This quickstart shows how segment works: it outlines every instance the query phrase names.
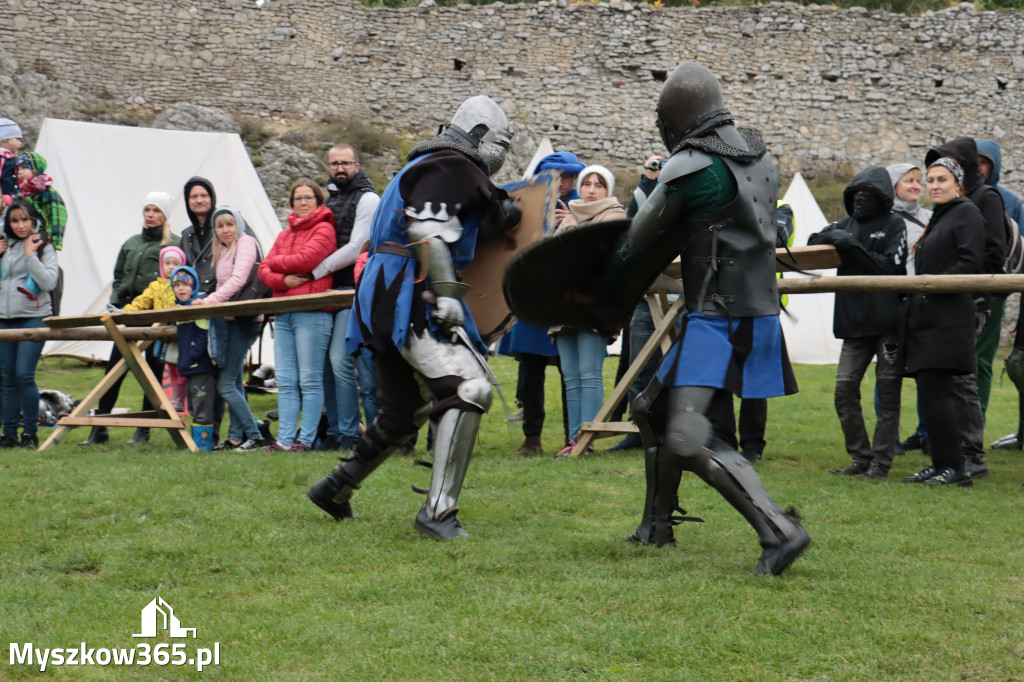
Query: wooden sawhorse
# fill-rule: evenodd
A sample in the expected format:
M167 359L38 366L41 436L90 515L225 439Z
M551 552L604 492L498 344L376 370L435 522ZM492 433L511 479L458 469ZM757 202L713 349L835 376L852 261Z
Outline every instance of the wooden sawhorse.
M61 442L72 429L79 426L100 427L166 428L172 439L178 447L194 452L199 451L191 436L190 427L177 413L167 396L159 380L153 373L141 352L153 341L141 341L136 344L125 339L119 328L109 314L102 317L100 321L121 353L122 358L74 409L70 414L59 421L56 429L37 449L41 451ZM158 406L154 411L127 413L115 415L88 415L89 411L116 381L130 370L138 381L145 395L153 405Z

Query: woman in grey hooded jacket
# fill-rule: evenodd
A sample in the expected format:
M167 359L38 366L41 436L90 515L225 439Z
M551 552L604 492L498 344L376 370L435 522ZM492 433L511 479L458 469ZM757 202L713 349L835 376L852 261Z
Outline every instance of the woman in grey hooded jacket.
M39 229L41 225L40 217L29 204L15 200L5 215L3 239L0 243L0 329L24 329L44 327L43 318L52 314L51 292L57 285L59 271L56 251ZM23 417L24 423L20 447L35 449L38 445L37 433L39 409L39 394L35 379L35 371L44 345L43 341L0 341L0 384L3 396L3 434L0 438L0 447L13 447L20 444L17 437L19 415ZM38 293L30 297L18 289L30 275L38 287Z

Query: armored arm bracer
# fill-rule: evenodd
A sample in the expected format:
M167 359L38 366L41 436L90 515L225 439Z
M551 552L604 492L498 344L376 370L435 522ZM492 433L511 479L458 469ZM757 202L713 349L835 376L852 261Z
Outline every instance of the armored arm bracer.
M431 289L436 295L461 299L468 286L457 282L451 254L448 244L453 243L461 237L463 227L458 217L448 214L446 204L441 203L439 211L433 211L431 203L427 202L422 210L406 209L406 216L410 219L408 232L420 262L426 264L427 272L431 282Z

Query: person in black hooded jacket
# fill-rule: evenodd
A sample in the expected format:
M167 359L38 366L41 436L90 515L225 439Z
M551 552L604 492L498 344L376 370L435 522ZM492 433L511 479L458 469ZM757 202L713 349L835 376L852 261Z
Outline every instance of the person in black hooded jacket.
M211 182L204 178L196 176L189 179L184 186L184 195L187 213L191 224L182 231L181 247L190 266L196 270L200 278L199 289L201 293L212 293L216 287L216 269L213 257L213 243L214 231L211 218L216 204L216 195Z
M962 167L964 196L979 209L984 219L985 232L984 253L981 272L985 274L1002 274L1007 245L1004 222L1005 206L1001 195L996 188L986 184L979 167L979 155L976 141L970 137L958 137L928 151L925 158L927 167L942 157L953 158ZM978 387L978 369L969 373L954 376L953 381L957 413L960 418L960 446L967 461L966 468L975 479L988 476L988 472L984 445L984 415ZM978 335L982 339L988 338L1001 327L1005 298L976 295L975 300L979 321ZM977 363L990 373L996 346L990 346L986 352L980 354L976 346Z
M838 365L834 401L844 436L846 449L853 462L848 466L830 472L843 475L864 475L870 478L883 478L887 476L898 442L901 383L901 374L897 359L897 345L899 297L893 293L851 293L836 293L833 328L835 336L844 340ZM839 276L862 275L905 275L906 232L903 220L891 212L894 196L891 180L885 167L874 166L858 174L844 190L844 203L849 216L808 237L808 245L832 244L838 250L843 263L836 272ZM861 405L860 384L872 359L877 357L876 376L879 406L873 441L869 442Z

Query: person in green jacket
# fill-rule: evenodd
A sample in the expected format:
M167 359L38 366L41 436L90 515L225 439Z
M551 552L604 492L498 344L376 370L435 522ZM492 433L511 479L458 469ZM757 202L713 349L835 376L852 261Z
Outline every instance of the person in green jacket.
M170 195L164 192L151 192L146 197L143 209L144 226L140 234L133 235L122 246L115 265L114 277L108 310L118 311L142 293L160 274L159 256L161 249L169 245L180 246L180 237L170 232L168 217L172 200ZM121 383L125 374L100 398L95 414L109 414L116 403ZM109 439L106 427L93 427L88 438L78 445L90 445L105 442ZM160 377L163 373L163 362L154 356L151 345L146 353L147 361L156 376ZM136 444L143 444L149 441L149 428L138 428L130 441ZM115 345L105 369L108 373L123 357ZM148 399L144 399L142 410L154 410Z

